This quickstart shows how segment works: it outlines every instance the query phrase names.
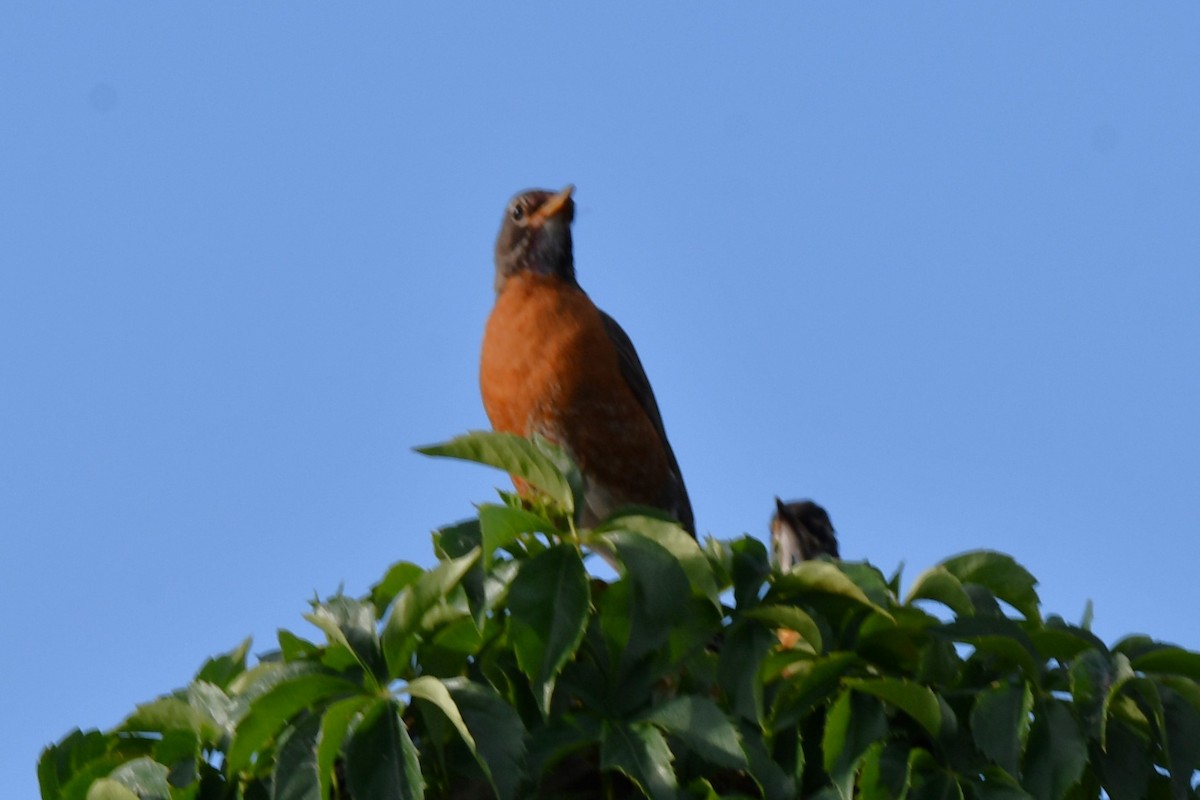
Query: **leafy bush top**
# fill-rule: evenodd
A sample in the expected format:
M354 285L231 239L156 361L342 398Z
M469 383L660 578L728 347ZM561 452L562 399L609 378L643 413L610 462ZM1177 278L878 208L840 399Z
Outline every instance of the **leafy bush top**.
M583 481L560 453L540 442L479 432L424 452L479 461L521 476L545 494L532 505L502 492L503 504L481 505L477 517L434 532L435 568L395 563L365 597L336 596L314 604L306 618L325 638L320 643L281 629L277 648L248 664L249 642L205 662L189 686L140 706L113 731L73 732L44 752L37 769L45 800L286 798L290 800L523 797L779 798L953 800L1196 798L1195 772L1200 765L1200 654L1135 635L1108 647L1086 628L1041 615L1033 577L1010 557L993 551L962 554L923 572L902 597L899 574L886 577L870 563L808 561L785 573L772 570L764 545L752 537L699 544L673 522L637 509L581 531L573 520ZM623 566L612 583L588 578L584 551L601 551Z

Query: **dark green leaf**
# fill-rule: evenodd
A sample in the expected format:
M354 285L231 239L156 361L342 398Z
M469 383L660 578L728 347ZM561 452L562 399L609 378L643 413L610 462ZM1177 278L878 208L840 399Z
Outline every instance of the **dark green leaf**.
M765 545L759 539L749 536L744 536L728 543L729 553L729 569L733 584L735 602L738 608L744 609L758 604L763 584L772 573L770 560Z
M508 592L508 606L510 614L508 629L518 663L531 682L536 700L544 715L547 711L557 675L578 647L586 629L590 597L586 574L578 551L571 545L557 545L534 557L522 565Z
M477 758L501 800L513 800L521 783L526 745L526 731L517 712L491 687L461 679L452 679L444 682L476 744Z
M604 533L599 537L610 544L622 563L625 573L624 582L631 583L633 590L629 634L622 651L619 670L626 670L645 655L662 647L669 639L673 629L686 623L694 607L685 601L690 595L689 580L679 561L663 546L639 534L619 530Z
M319 780L320 796L323 800L330 800L335 762L341 752L347 733L360 713L377 700L367 695L359 695L329 704L320 720L320 729L317 747L317 772Z
M636 720L651 723L682 740L693 751L716 766L734 769L746 769L747 763L736 729L721 709L709 698L692 695L673 698Z
M1116 671L1112 662L1106 655L1096 650L1086 650L1079 654L1069 667L1070 687L1075 707L1087 736L1101 743L1104 739L1105 715L1110 688L1116 675Z
M731 712L756 724L761 724L763 715L762 702L763 683L759 678L759 669L765 656L776 643L775 634L757 623L740 623L728 629L718 658L717 669L718 682L729 698L728 704Z
M602 736L600 759L601 770L618 770L636 784L653 800L675 800L677 788L676 778L672 764L672 755L661 733L652 724L631 725L605 724Z
M974 551L944 561L942 566L964 584L975 583L985 587L998 597L1011 605L1031 621L1040 621L1039 605L1040 601L1034 587L1038 584L1030 573L1010 556L992 551Z
M478 518L473 518L433 531L433 543L436 554L440 560L447 560L461 557L467 554L476 547L482 547L482 532Z
M1191 787L1194 773L1200 769L1200 711L1173 689L1160 684L1160 691L1167 727L1166 736L1172 785L1177 797L1186 797Z
M1163 647L1131 658L1132 667L1138 671L1177 675L1200 681L1200 652L1194 652L1175 647Z
M277 629L277 638L284 661L291 662L305 660L319 660L321 653L321 649L311 642L283 629Z
M1029 735L1030 715L1033 705L1033 693L1028 683L1022 682L1016 685L1005 685L984 689L976 695L970 718L971 729L977 746L982 753L1011 776L1019 776L1021 759Z
M886 744L882 742L877 742L869 747L862 760L862 765L857 784L857 797L861 800L902 800L908 787L907 749L897 744Z
M894 678L881 678L857 679L851 678L844 681L845 685L857 691L869 694L903 711L922 726L933 740L937 738L942 726L942 711L935 693L928 688L907 680Z
M828 713L822 744L823 763L833 785L843 800L851 800L856 769L869 747L887 734L888 726L882 705L875 697L845 689L839 695Z
M1041 679L1041 661L1026 633L1012 620L1002 617L978 615L968 618L962 618L934 629L939 633L953 640L973 645L978 653L985 653L997 658L1003 662L1020 668L1026 678L1038 685Z
M361 693L361 688L355 684L334 676L319 674L312 674L298 677L281 684L259 697L251 704L249 712L239 722L227 755L228 772L234 773L245 770L254 754L282 730L289 720L301 711L333 698Z
M549 456L534 442L512 434L496 432L475 431L463 436L459 436L446 443L415 448L418 453L461 459L499 468L537 488L571 515L574 511L574 493L570 482L554 459Z
M863 662L853 653L835 652L813 660L797 662L785 685L777 695L772 709L771 730L778 731L794 725L814 708L827 701L844 676L860 668ZM730 687L729 683L722 679L722 686Z
M322 721L317 715L306 715L297 725L287 728L280 737L273 770L271 796L272 800L320 800L322 796L317 755L317 741Z
M1060 701L1048 700L1037 708L1026 751L1024 772L1022 782L1027 791L1035 797L1047 800L1058 800L1066 795L1067 791L1080 780L1088 759L1087 748L1082 734L1068 706Z
M1099 751L1096 762L1103 786L1111 800L1140 800L1146 796L1150 778L1154 773L1153 761L1149 751L1149 743L1137 735L1126 725L1118 720L1113 720L1108 724L1107 747Z
M417 752L400 717L395 702L389 699L378 699L365 711L361 720L354 728L346 747L346 774L351 795L362 800L416 800L424 797L424 784Z

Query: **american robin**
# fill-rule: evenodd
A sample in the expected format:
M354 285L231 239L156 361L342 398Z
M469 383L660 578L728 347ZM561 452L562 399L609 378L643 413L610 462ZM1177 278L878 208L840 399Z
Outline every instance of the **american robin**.
M785 503L776 497L776 512L772 517L770 525L773 550L777 564L786 571L801 561L814 559L822 555L839 558L838 545L834 529L827 513L820 505L808 500Z
M557 193L537 189L516 195L507 206L495 247L495 303L485 328L479 377L484 405L494 429L526 436L538 433L562 448L578 465L586 481L582 524L593 525L624 505L645 505L665 510L695 537L693 513L684 482L649 382L631 340L615 320L596 307L578 283L574 267L571 228L574 212L572 185ZM528 488L514 479L519 493Z

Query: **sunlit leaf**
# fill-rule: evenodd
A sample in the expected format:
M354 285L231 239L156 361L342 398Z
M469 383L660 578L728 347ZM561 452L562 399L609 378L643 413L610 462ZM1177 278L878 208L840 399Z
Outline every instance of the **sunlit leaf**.
M415 448L417 452L427 455L455 458L496 467L532 485L547 495L569 514L574 513L574 492L571 484L554 458L546 454L544 448L527 439L508 433L481 431L476 431L457 437L445 443Z

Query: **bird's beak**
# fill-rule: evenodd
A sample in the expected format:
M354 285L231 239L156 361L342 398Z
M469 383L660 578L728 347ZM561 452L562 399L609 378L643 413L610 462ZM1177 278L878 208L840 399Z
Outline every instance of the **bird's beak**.
M563 190L549 199L531 214L530 223L539 224L557 215L567 204L570 200L575 186L568 184Z
M776 495L775 500L777 512L781 517L785 515L786 511L785 505L781 499Z

